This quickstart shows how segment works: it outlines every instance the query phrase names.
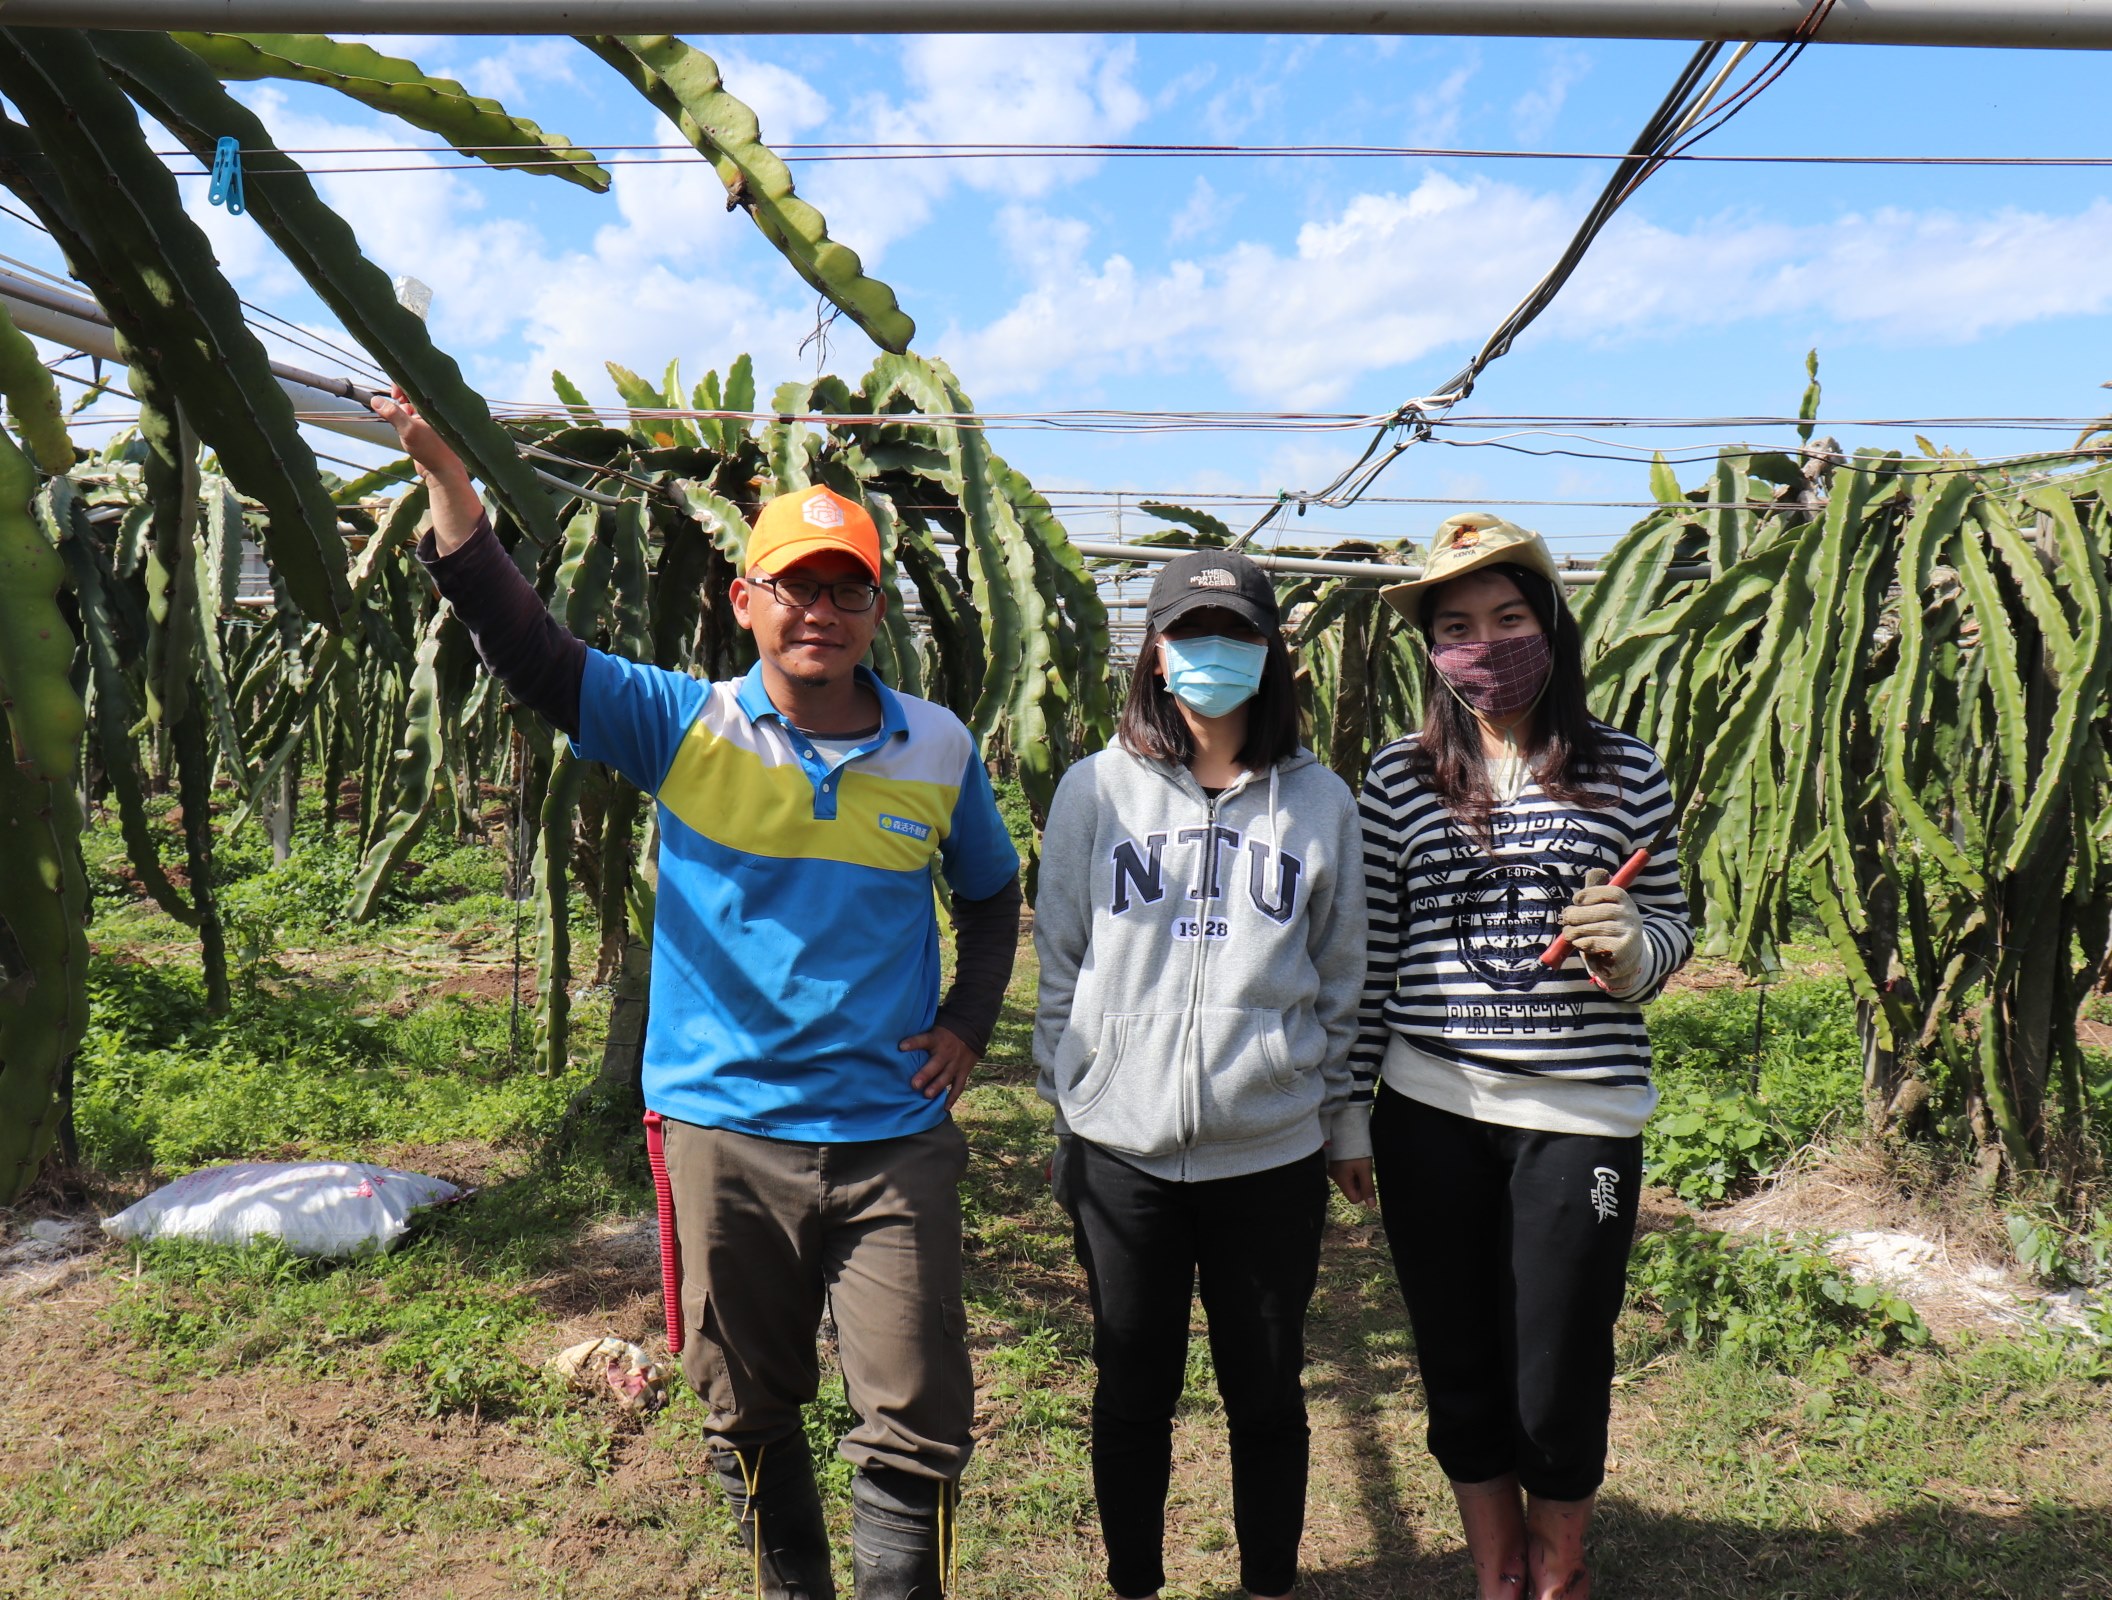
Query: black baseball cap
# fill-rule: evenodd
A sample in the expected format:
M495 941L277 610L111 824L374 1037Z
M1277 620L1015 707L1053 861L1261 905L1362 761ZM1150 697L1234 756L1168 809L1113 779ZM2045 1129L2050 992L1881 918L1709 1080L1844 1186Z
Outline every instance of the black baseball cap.
M1280 629L1280 614L1271 582L1261 568L1244 556L1228 551L1198 551L1179 556L1162 566L1153 583L1147 606L1147 619L1152 629L1160 631L1186 613L1205 608L1223 609L1239 617L1265 636Z

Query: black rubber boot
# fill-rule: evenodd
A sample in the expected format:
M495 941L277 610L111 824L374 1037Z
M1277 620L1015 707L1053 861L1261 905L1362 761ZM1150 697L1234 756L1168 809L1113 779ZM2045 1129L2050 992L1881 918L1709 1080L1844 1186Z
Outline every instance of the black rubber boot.
M810 1453L804 1439L796 1437L755 1450L734 1451L729 1445L714 1446L711 1464L740 1528L744 1550L749 1552L752 1574L759 1573L761 1600L836 1600L826 1523L818 1492ZM750 1593L750 1580L745 1578L738 1593Z
M946 1556L953 1542L954 1484L885 1467L866 1467L853 1480L853 1560L856 1600L943 1600Z

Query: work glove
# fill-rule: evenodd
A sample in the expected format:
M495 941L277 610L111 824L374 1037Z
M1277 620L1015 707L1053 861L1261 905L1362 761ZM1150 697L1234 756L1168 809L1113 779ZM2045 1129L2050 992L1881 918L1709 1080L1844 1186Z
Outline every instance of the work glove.
M1562 929L1584 958L1589 972L1608 993L1620 998L1635 992L1642 985L1645 944L1642 915L1627 890L1611 885L1608 871L1596 867L1587 872L1584 885L1561 915Z

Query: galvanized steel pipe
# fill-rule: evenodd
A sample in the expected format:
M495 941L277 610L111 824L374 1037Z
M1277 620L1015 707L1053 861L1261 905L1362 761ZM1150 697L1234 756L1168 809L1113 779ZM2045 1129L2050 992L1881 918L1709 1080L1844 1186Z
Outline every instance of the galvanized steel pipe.
M0 270L0 297L14 323L26 333L122 365L114 331L106 315L94 301ZM332 390L333 380L274 361L270 369L305 421L334 432L396 449L395 431L366 407Z
M1163 33L1528 36L1778 41L1790 37L1810 10L1809 0L3 0L0 24L141 29L481 34L680 33L694 34ZM1838 0L1815 37L1829 43L2095 49L2112 46L2112 0Z

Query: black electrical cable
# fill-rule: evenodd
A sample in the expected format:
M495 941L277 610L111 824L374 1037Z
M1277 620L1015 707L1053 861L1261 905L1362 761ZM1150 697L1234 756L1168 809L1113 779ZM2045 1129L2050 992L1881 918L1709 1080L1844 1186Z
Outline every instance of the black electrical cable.
M1497 327L1468 363L1432 395L1401 406L1348 469L1317 493L1283 494L1233 545L1243 545L1280 514L1285 504L1343 506L1355 503L1397 458L1429 437L1443 413L1470 396L1482 370L1509 351L1518 336L1552 303L1619 207L1671 155L1724 124L1783 74L1828 15L1835 0L1815 0L1787 43L1716 111L1689 131L1687 126L1705 107L1718 84L1705 84L1706 74L1724 47L1721 41L1706 42L1695 50L1553 266Z

